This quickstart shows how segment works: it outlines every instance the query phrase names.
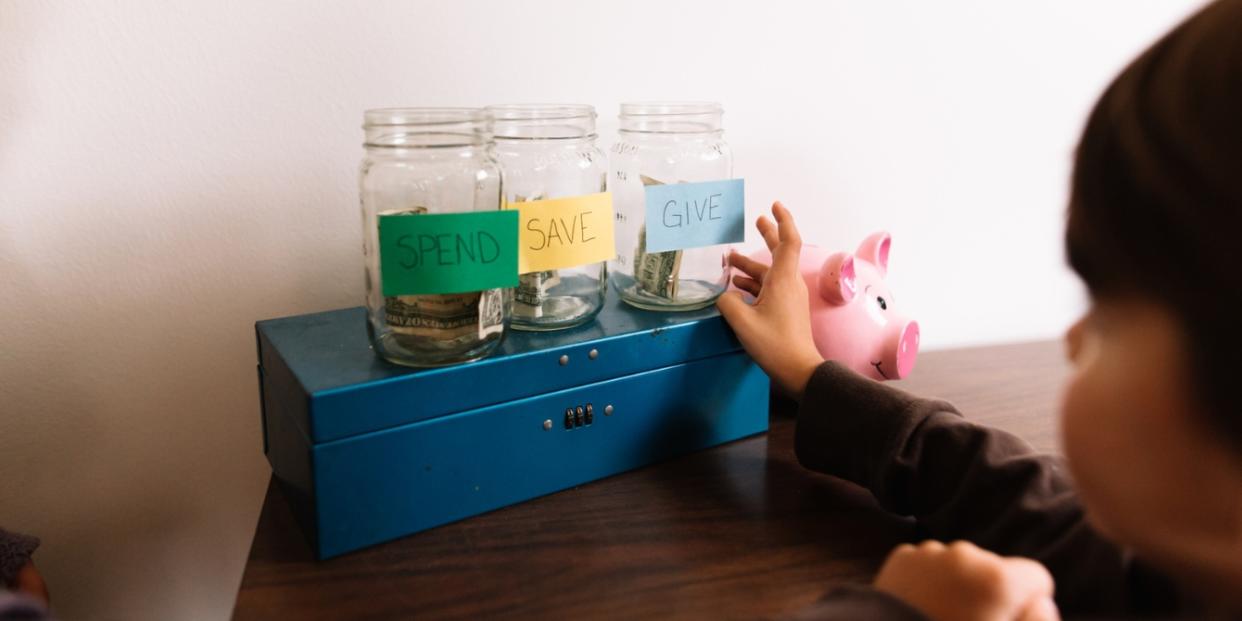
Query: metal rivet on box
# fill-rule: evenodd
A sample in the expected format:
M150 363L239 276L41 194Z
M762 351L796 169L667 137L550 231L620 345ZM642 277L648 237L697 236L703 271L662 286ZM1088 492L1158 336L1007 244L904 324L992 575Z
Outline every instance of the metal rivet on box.
M604 411L605 415L610 416L612 415L614 410L613 406L610 404L605 407Z
M546 419L543 423L543 427L544 431L551 430L553 426L553 423L551 419Z
M559 359L559 365L564 366L568 365L569 361L569 356L567 355L561 355Z
M599 354L598 350L596 349L591 349L588 354L589 359L594 360L598 358Z

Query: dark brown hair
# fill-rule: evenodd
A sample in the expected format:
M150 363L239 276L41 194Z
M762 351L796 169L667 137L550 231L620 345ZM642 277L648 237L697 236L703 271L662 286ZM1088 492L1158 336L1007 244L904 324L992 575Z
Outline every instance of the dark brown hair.
M1242 0L1218 0L1194 14L1136 59L1106 90L1089 117L1076 153L1066 234L1068 259L1096 298L1138 296L1155 300L1169 307L1181 321L1187 337L1195 386L1212 422L1242 449L1242 328L1242 145Z

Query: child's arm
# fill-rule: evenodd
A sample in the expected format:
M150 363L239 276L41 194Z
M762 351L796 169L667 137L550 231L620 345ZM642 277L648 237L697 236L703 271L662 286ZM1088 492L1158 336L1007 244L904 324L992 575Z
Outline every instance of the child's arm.
M885 510L915 517L922 535L944 541L967 540L999 554L1033 558L1044 564L1055 578L1057 603L1066 611L1105 611L1172 606L1173 593L1158 580L1135 590L1129 561L1122 551L1090 529L1061 459L1036 453L1027 443L1009 433L968 422L948 402L920 399L868 379L830 361L817 368L808 383L799 410L794 446L800 462L807 468L850 480L869 489ZM1152 601L1133 602L1133 595L1151 596Z
M770 268L735 254L730 259L745 275L734 277L734 284L758 296L755 303L748 306L736 292L726 293L717 304L747 350L779 387L800 401L795 446L800 462L811 469L848 479L869 489L886 510L915 517L925 536L942 540L966 539L1000 554L1030 557L1044 563L1056 579L1056 600L1066 611L1113 610L1135 606L1154 610L1173 604L1171 591L1158 578L1140 586L1132 582L1140 578L1121 551L1089 528L1061 460L1037 453L1014 435L968 422L948 403L917 398L860 376L843 367L820 359L811 340L806 287L797 270L801 241L789 212L777 203L772 209L779 227L765 217L757 225L774 257ZM1134 602L1135 594L1151 601Z

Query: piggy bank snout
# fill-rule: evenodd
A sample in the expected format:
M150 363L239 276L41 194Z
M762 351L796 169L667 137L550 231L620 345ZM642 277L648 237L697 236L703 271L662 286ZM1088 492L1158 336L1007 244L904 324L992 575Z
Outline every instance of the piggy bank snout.
M894 322L885 339L883 360L884 372L889 379L899 379L908 376L914 366L919 349L920 331L917 321L910 320Z

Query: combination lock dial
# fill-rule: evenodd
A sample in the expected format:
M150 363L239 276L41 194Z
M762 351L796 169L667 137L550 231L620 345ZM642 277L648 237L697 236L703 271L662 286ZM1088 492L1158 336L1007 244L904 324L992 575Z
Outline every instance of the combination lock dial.
M584 405L575 407L567 408L564 414L564 426L566 430L591 425L594 421L594 412L593 405L589 403Z

